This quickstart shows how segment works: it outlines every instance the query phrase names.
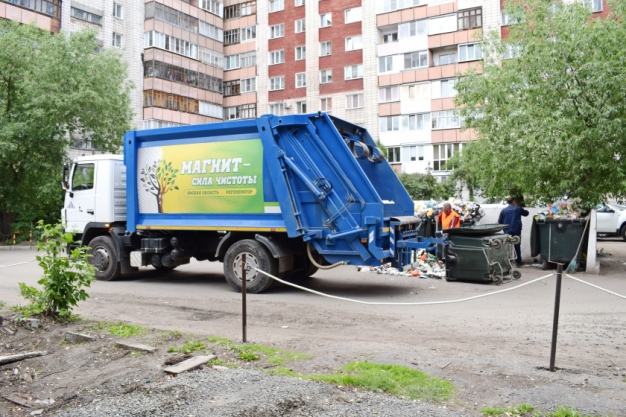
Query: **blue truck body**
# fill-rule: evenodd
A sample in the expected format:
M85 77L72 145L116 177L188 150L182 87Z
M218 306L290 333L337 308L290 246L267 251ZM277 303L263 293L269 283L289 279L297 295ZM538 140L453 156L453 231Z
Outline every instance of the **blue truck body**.
M223 262L226 279L235 290L241 290L243 261L269 273L287 279L307 278L319 269L337 264L374 265L389 263L400 268L410 263L414 250L421 248L433 250L442 239L425 239L417 236L420 219L414 216L412 200L380 150L364 128L324 113L282 116L266 115L256 119L127 132L124 137L123 165L119 156L77 159L68 173L95 172L95 185L77 186L71 180L66 196L67 214L89 195L99 195L103 210L92 210L98 220L87 223L81 234L82 242L91 246L97 279L110 280L139 266L151 266L165 272L194 259ZM273 281L263 274L252 272L246 275L248 292L266 291ZM109 220L100 214L109 212L118 214ZM105 201L110 201L110 211L104 211ZM117 186L126 183L126 195ZM77 218L85 218L81 211Z

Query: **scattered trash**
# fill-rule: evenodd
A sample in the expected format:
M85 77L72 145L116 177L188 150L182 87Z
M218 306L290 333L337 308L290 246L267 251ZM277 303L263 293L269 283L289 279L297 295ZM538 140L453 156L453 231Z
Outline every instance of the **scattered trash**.
M552 204L548 204L548 208L535 215L536 220L554 219L563 220L576 220L582 217L582 210L579 206L581 200L578 198L564 201L558 201Z
M597 252L597 256L600 257L608 257L612 256L612 253L608 252L605 252L604 248L602 248L598 251Z
M290 328L288 327L290 326L285 326L287 325L280 327L284 329Z
M378 274L385 274L395 276L406 276L417 277L425 279L441 279L446 276L446 272L444 262L438 259L432 254L427 252L423 249L418 251L416 256L411 264L406 271L400 271L389 263L384 264L380 266L357 266L357 271L362 272L374 272Z

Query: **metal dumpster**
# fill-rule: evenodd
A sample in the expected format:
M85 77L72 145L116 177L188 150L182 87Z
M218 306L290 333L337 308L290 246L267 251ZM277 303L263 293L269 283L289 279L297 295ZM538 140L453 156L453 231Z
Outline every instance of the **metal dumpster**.
M442 232L447 233L450 244L444 250L447 274L446 274L447 281L460 280L501 283L506 279L519 279L521 275L520 271L514 270L511 262L515 259L514 244L518 242L519 237L512 236L501 233L508 225L492 224L482 225L465 226L452 229L446 229Z
M585 230L587 219L566 220L556 219L534 219L531 231L531 256L537 258L545 271L555 263L568 264L576 258L576 270L580 270L582 266L585 262L589 235L589 229ZM581 249L578 254L576 253L580 243Z

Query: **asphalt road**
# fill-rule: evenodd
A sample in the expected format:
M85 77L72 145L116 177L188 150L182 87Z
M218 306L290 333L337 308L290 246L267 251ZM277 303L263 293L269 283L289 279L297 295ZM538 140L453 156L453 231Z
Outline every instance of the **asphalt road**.
M534 283L491 296L464 302L416 306L366 305L323 297L285 286L274 287L264 294L248 295L248 340L264 344L274 344L312 354L315 359L308 361L303 372L332 371L354 358L418 366L423 370L451 380L458 387L460 400L477 405L513 405L525 402L541 407L568 405L592 412L626 414L626 399L622 396L625 383L621 374L626 367L626 300L563 277L557 365L563 372L554 374L543 370L549 363L555 292L555 276ZM241 340L241 296L231 290L223 277L221 263L193 262L165 275L147 267L137 274L111 282L94 282L88 292L92 297L80 305L77 312L85 317L99 320L126 321L148 326ZM500 286L479 283L451 282L357 272L354 267L341 267L317 274L302 285L329 294L371 302L414 303L456 300L512 288L555 271L545 272L533 267L522 268L522 279ZM626 295L626 242L615 241L601 244L616 253L606 275L575 275L582 279L620 294ZM18 282L35 285L41 273L35 261L0 270L0 300L12 305L22 302L18 293ZM0 266L34 259L35 251L0 251Z

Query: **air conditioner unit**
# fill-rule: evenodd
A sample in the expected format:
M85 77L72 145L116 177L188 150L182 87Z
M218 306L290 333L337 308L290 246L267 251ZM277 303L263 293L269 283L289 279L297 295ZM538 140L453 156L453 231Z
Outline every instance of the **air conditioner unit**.
M283 103L283 107L286 109L287 109L291 108L292 104L292 103L288 101L284 101Z

